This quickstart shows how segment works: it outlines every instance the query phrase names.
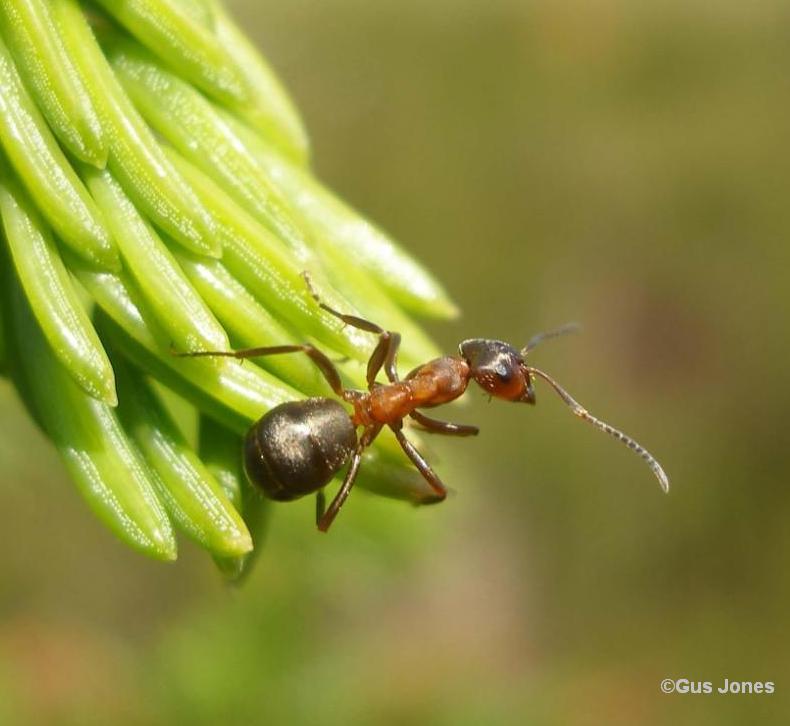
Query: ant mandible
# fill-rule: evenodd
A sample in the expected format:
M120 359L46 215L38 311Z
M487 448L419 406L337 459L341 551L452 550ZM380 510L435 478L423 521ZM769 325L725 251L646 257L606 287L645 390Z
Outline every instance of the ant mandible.
M575 415L625 444L647 462L666 493L670 481L657 460L632 438L590 414L546 373L525 363L526 356L539 342L568 332L573 325L534 336L520 352L504 341L470 338L459 345L459 356L443 356L417 367L401 381L397 371L397 357L401 336L364 319L342 313L326 305L314 289L307 273L303 274L309 290L319 307L345 323L378 336L378 342L367 363L367 391L344 388L333 361L311 344L271 346L231 351L201 351L175 354L183 357L222 356L238 359L301 352L313 361L336 395L354 408L351 414L335 399L316 397L284 403L271 409L249 429L245 442L244 461L247 477L270 499L287 502L314 492L317 496L316 520L318 529L326 533L346 500L358 474L363 452L388 425L401 447L433 491L421 503L437 503L445 498L448 489L403 432L403 419L409 416L428 432L457 436L478 435L478 427L431 419L419 410L444 404L461 397L472 379L491 396L514 402L535 404L534 378L540 378L550 385ZM341 487L327 509L323 489L350 458L351 462ZM382 367L389 383L375 381Z

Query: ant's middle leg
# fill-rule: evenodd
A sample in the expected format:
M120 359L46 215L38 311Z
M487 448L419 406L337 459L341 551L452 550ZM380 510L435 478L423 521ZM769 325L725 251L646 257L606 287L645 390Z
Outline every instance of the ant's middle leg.
M397 354L401 340L400 334L387 330L372 322L356 316L342 313L324 303L315 289L308 273L304 271L302 275L308 287L309 292L321 309L336 317L346 324L379 336L379 341L369 360L367 368L367 382L369 388L373 386L376 377L383 366L389 381L393 383L399 380L397 372Z
M176 352L172 354L177 357L230 357L238 359L242 359L297 352L304 352L316 365L336 395L343 397L345 392L338 372L331 360L322 352L310 344L295 344L287 345L262 347L225 351L214 351Z
M437 503L445 499L447 495L447 489L441 480L423 457L410 441L406 438L402 431L400 424L389 424L398 442L403 450L433 490L434 496L426 499L421 503Z

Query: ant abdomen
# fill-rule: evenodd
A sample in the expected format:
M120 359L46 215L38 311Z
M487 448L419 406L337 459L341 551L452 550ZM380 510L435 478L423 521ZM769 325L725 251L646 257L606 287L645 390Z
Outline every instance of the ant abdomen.
M321 397L284 403L273 408L251 427L245 440L245 469L250 482L261 489L268 498L279 501L289 501L322 489L347 462L358 445L356 430L346 409L336 400Z

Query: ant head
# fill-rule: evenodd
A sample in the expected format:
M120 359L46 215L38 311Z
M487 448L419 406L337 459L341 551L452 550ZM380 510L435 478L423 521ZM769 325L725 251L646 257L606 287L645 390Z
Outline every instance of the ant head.
M482 339L470 339L462 342L459 347L459 352L470 367L471 376L487 393L498 398L515 402L535 403L535 396L531 377L526 368L521 354L510 345L501 341Z

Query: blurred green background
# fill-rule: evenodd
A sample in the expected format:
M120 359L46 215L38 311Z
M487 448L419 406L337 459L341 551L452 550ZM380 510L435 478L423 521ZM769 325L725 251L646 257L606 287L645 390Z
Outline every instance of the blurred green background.
M315 166L328 183L398 238L439 276L465 311L457 322L432 325L433 334L450 353L465 336L500 337L521 345L533 332L574 319L584 323L583 335L546 344L533 357L593 412L639 438L662 460L674 484L666 498L645 466L620 446L577 422L544 386L536 409L493 402L476 390L447 416L482 426L478 440L431 439L432 462L457 493L441 506L417 510L356 491L329 537L314 533L311 501L277 507L265 551L243 589L226 588L206 555L185 543L174 567L148 561L117 543L91 515L4 382L0 383L0 541L4 557L0 587L0 723L387 724L779 724L790 714L790 549L787 432L787 324L790 305L790 143L790 9L780 0L685 2L470 0L298 0L265 3L237 0L229 4L290 86L312 133ZM662 695L658 683L667 677L719 683L724 679L775 681L774 695Z

